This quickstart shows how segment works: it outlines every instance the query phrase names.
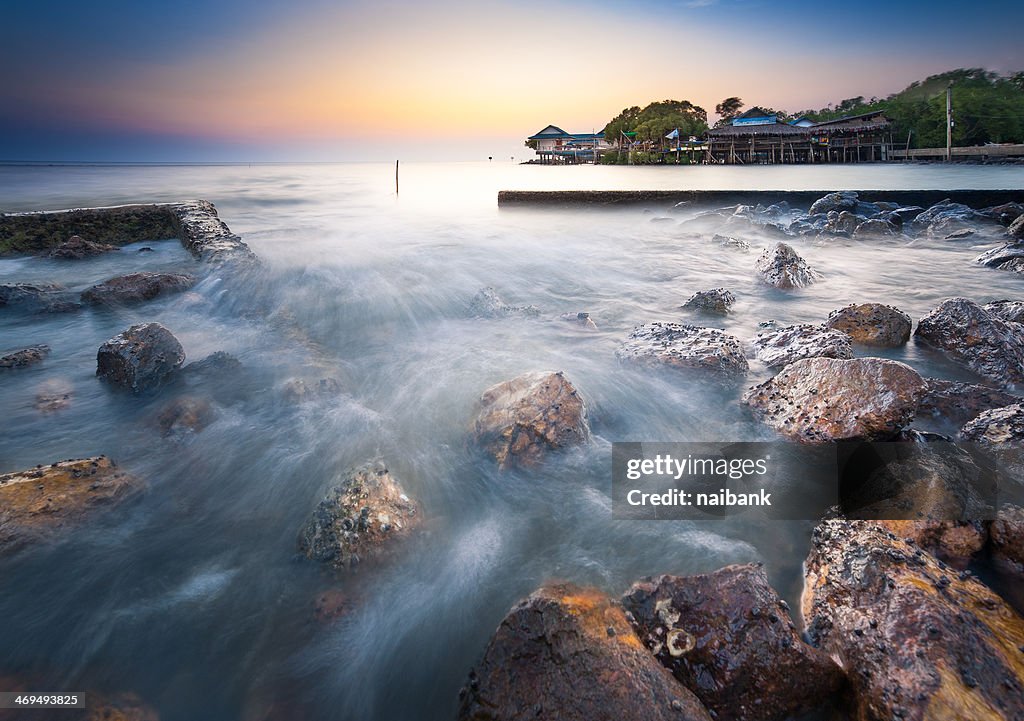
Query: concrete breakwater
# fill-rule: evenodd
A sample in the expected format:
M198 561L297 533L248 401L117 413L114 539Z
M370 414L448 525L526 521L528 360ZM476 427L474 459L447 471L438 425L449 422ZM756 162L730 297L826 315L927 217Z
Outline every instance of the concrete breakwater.
M184 248L199 260L214 262L255 261L256 256L242 239L231 231L219 217L213 204L203 199L174 203L139 204L51 211L37 211L0 214L0 255L36 254L53 249L71 237L78 235L90 241L120 246L137 241L178 238Z
M672 205L680 203L707 205L756 204L760 202L769 205L783 198L794 205L808 205L832 191L822 190L629 190L599 191L595 190L547 191L502 190L498 194L498 207L576 207L583 206ZM855 192L872 200L927 207L947 199L976 208L1024 201L1024 189L976 190L959 190L864 190Z

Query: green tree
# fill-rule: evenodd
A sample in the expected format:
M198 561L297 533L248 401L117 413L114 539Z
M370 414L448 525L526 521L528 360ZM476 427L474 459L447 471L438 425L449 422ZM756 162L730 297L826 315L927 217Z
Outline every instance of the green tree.
M733 96L725 99L716 105L715 111L720 117L719 124L726 124L732 120L739 112L744 105L743 101L738 97Z

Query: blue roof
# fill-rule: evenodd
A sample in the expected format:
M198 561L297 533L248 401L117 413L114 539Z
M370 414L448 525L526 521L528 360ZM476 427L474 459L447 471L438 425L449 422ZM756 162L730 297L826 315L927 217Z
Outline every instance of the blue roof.
M550 125L528 138L529 140L552 139L591 140L605 137L603 131L599 133L579 133L575 134L567 132L557 126Z

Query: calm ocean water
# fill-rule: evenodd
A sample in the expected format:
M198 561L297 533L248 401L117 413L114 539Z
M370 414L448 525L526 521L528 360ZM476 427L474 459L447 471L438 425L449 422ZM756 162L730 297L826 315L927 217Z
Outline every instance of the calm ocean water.
M48 544L0 561L0 673L32 669L58 689L133 690L159 709L164 721L267 718L267 708L305 707L317 719L452 719L460 685L508 607L546 580L562 579L597 585L615 595L644 574L701 572L734 562L764 561L777 588L795 606L811 523L611 521L609 468L610 442L751 440L771 437L738 407L739 388L710 387L698 379L622 368L613 350L636 323L684 319L677 307L696 290L725 285L737 295L736 313L714 324L748 341L762 321L821 322L831 310L852 302L890 302L918 318L948 296L961 295L980 301L1021 297L1020 278L971 263L993 239L872 242L797 240L792 244L825 278L807 290L784 294L757 283L751 267L766 238L748 234L752 252L741 255L682 232L676 216L637 207L606 212L497 210L498 189L779 189L874 188L1024 188L1024 167L898 166L671 168L538 167L497 163L403 164L396 198L393 164L212 166L0 166L0 211L47 209L201 197L215 202L223 219L267 262L242 285L206 272L174 241L142 238L154 253L123 252L70 265L37 258L0 259L1 281L57 281L76 291L116 274L138 269L184 269L204 277L191 293L132 308L37 317L0 314L0 352L44 342L54 349L46 363L0 378L0 472L104 452L149 482L148 494ZM391 566L334 580L297 556L296 534L324 492L348 467L380 454L426 510L426 529ZM159 320L179 337L191 361L223 349L243 361L245 392L217 398L218 420L187 441L161 438L153 418L168 397L128 399L95 380L95 353L100 343L133 323ZM559 456L534 473L499 473L466 442L476 399L487 386L528 370L564 370L588 401L596 440L587 449ZM542 318L474 319L466 306L482 286L493 286L509 303L537 305ZM291 378L340 380L341 397L298 406L281 402L281 387ZM355 610L334 625L311 620L314 596L332 586L352 595ZM967 379L966 372L912 344L885 354L909 363L926 375ZM33 407L38 387L56 382L71 390L71 407L45 416ZM600 330L588 333L556 317L589 311ZM766 378L768 370L752 362L750 383ZM919 427L950 431L937 419L923 419Z

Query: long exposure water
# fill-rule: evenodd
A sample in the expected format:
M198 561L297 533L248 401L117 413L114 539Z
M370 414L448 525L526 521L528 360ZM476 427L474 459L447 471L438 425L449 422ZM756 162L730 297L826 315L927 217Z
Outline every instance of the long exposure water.
M874 188L1023 188L1024 168L943 166L560 168L496 163L404 164L396 198L393 165L71 166L0 167L0 212L206 198L264 261L264 268L240 279L223 277L194 261L175 240L152 238L96 259L72 263L32 257L0 259L2 282L55 281L77 291L114 275L144 269L185 270L202 278L192 291L134 307L31 316L0 311L0 353L44 342L53 350L45 363L0 376L0 473L63 459L106 454L148 483L147 493L45 543L0 560L0 674L32 672L52 690L133 691L157 708L165 721L283 718L274 712L298 707L315 719L451 719L465 675L512 604L549 579L594 584L615 595L644 574L707 572L728 563L762 561L781 594L795 605L811 522L612 521L610 506L610 444L614 441L716 441L772 438L736 402L744 387L769 375L753 361L747 385L709 385L699 377L623 368L613 356L618 343L640 322L683 320L721 327L747 342L763 321L820 323L830 311L852 302L890 302L917 319L949 295L982 301L1020 297L1020 275L985 269L971 260L995 239L858 241L797 239L791 243L825 278L807 289L783 293L758 283L752 265L768 238L746 233L750 253L726 249L679 227L688 214L633 207L611 211L497 210L498 189L779 189ZM297 555L296 534L328 487L350 467L380 456L424 508L425 526L389 564L336 577ZM588 402L595 440L532 471L499 472L468 440L475 404L484 388L527 370L564 370ZM133 323L158 321L176 333L191 361L223 349L241 359L243 370L213 393L218 418L202 432L184 438L162 437L154 417L175 391L138 398L115 392L95 378L97 346ZM686 317L678 308L694 291L721 285L737 295L736 312L721 320ZM541 317L474 318L467 303L483 286L493 286L509 303L537 305ZM905 361L925 375L966 379L970 373L912 343L883 355ZM338 378L343 394L300 404L287 402L281 389L290 379ZM352 611L332 624L313 620L313 599L331 587L352 597ZM64 410L41 414L34 399L43 386L67 389L72 401ZM599 327L592 333L557 317L587 311ZM950 432L940 419L924 418L917 427Z

